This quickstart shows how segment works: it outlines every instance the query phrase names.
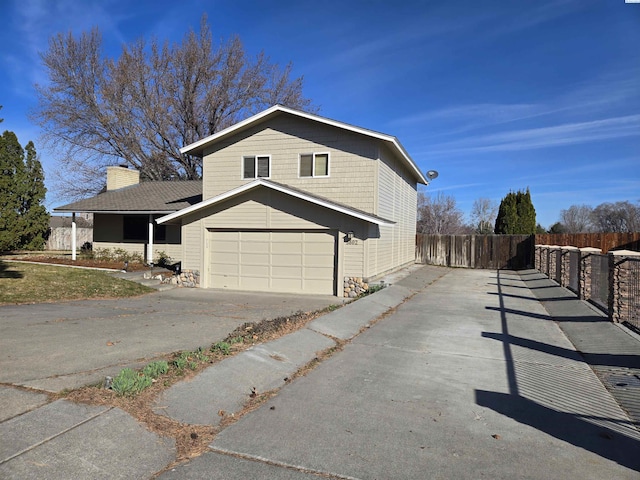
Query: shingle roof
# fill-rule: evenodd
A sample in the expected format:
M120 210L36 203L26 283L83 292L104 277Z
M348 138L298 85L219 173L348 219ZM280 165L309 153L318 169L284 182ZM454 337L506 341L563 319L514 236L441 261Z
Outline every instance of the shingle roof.
M202 180L192 181L149 181L116 190L106 191L90 198L54 208L55 212L124 212L169 213L177 211L202 201Z
M394 225L396 222L341 204L335 202L319 196L311 194L303 190L296 189L289 186L261 178L260 178L240 186L214 197L188 207L180 211L168 214L156 220L158 224L168 222L205 208L259 187L264 187L279 191L285 194L352 216L379 225Z

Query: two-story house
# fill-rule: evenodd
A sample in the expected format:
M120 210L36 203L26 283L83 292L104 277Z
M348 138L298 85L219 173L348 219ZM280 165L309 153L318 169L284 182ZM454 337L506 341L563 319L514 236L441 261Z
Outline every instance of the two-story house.
M183 148L181 152L199 156L204 160L201 199L191 191L167 197L151 211L129 206L138 216L138 225L149 224L146 253L162 249L162 243L154 242L153 228L165 229L165 243L169 231L178 244L169 255L182 262L182 268L199 271L201 287L260 291L291 292L342 295L345 276L371 279L414 262L417 201L417 183L428 183L415 163L395 137L280 106L274 106L235 125ZM111 234L125 233L126 211L113 210ZM135 189L144 186L145 182L102 194L135 196ZM71 212L100 196L55 209ZM96 247L102 245L97 224L94 239ZM95 215L95 224L109 215ZM183 182L147 182L179 185ZM184 182L195 188L196 182Z

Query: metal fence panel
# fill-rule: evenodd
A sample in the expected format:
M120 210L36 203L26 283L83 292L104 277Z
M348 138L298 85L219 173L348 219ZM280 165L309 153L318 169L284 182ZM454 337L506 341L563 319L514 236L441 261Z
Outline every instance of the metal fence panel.
M569 251L569 281L568 288L575 293L578 293L579 281L579 269L580 251Z
M591 295L591 300L599 307L605 311L608 311L609 283L609 259L607 255L593 255L592 262Z
M640 330L640 259L626 259L629 263L628 278L629 300L628 309L628 323L637 330Z

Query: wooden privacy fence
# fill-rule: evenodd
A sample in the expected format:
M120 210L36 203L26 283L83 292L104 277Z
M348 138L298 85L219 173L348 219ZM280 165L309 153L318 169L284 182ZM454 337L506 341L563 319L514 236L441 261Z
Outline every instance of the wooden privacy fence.
M531 235L443 235L417 234L416 239L416 262L425 264L454 267L485 269L500 269L504 268L515 269L531 268L533 264L534 242L535 237Z
M640 251L640 231L633 233L590 233L568 234L536 234L535 244L539 245L548 245L571 246L580 248L589 247L599 248L604 255L611 250L629 250Z
M54 250L58 251L63 250L71 250L72 246L72 232L71 227L56 227L50 229L50 231L46 241L45 250ZM86 242L93 242L93 228L76 228L76 235L77 247L79 248Z

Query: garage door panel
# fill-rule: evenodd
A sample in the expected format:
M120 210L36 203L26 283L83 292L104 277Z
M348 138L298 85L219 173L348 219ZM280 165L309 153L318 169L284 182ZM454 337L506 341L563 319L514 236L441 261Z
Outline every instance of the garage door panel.
M252 277L248 276L246 277L242 277L240 281L240 289L244 290L259 291L269 291L270 289L269 285L270 281L268 277Z
M273 266L271 270L271 274L273 278L292 278L301 279L303 276L303 268L301 267L291 266L287 267L283 266Z
M280 243L290 243L301 242L303 237L303 232L279 231L271 231L271 238L273 242Z
M283 242L281 243L275 242L272 243L272 248L271 252L274 254L303 254L303 246L301 242Z
M305 278L310 279L318 280L327 278L329 274L333 275L333 269L328 267L305 267Z
M270 272L270 265L252 265L242 264L239 269L240 271L240 275L243 279L246 277L260 277L269 278Z
M307 255L304 259L304 267L326 267L332 264L333 256L327 257L329 256L311 256ZM334 269L331 267L332 271Z
M303 255L290 255L278 254L276 255L271 255L271 261L272 265L277 266L302 266L304 258Z
M217 242L216 248L218 252L239 253L239 245L237 240L223 240Z
M333 256L335 248L333 244L330 245L326 242L310 242L308 241L304 243L305 249L304 253L308 255L329 255Z
M237 275L231 276L224 275L218 274L211 274L211 280L212 284L217 286L217 288L221 288L238 289L239 287L238 281L239 277Z
M270 265L270 255L267 253L242 253L241 256L241 265Z
M229 276L229 275L238 276L239 272L239 267L238 263L217 263L217 268L215 273L220 275Z
M226 288L246 290L303 293L334 294L335 235L327 232L277 231L250 231L230 232L211 231L210 236L210 248L211 252L209 268L210 286L214 288Z
M250 241L242 240L239 247L240 252L244 254L249 254L253 253L260 254L270 254L270 243L267 241Z

